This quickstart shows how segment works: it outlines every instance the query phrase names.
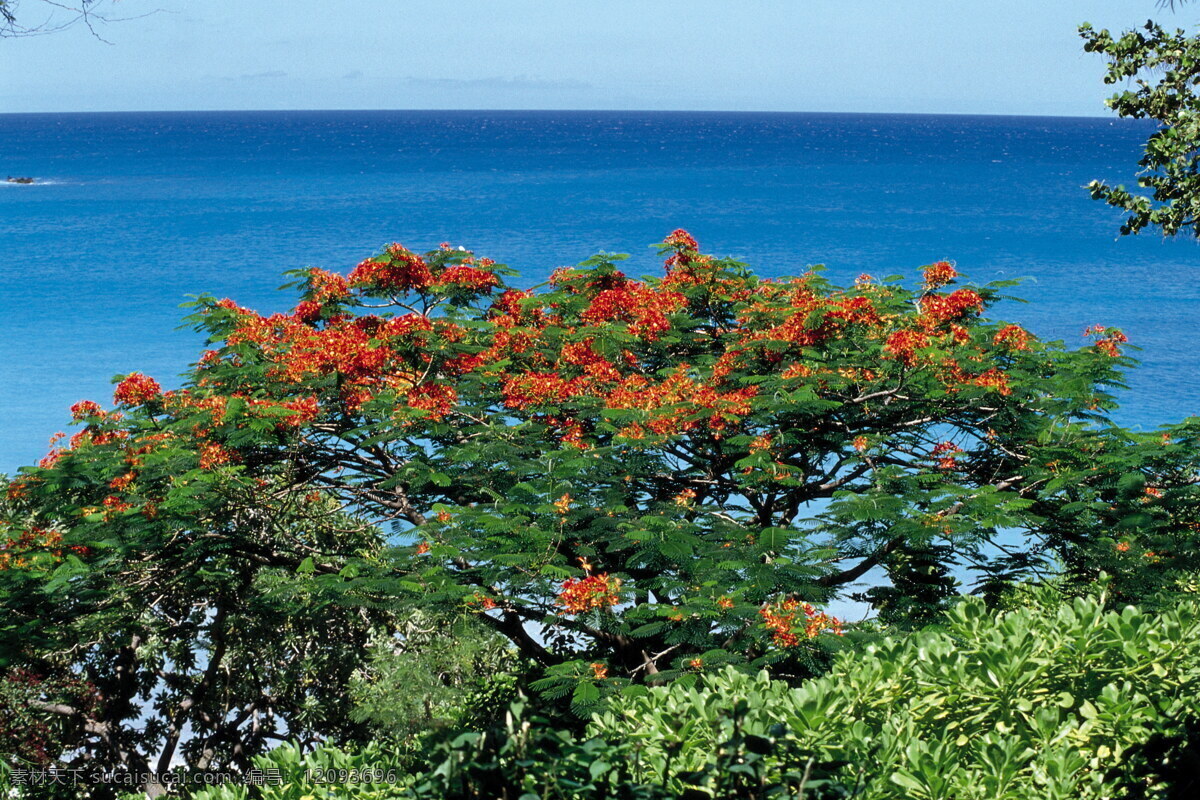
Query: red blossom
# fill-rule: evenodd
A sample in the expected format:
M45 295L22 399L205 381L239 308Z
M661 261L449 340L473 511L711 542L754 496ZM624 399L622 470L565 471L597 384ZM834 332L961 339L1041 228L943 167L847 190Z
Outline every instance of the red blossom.
M1004 346L1015 351L1024 351L1030 349L1029 342L1032 337L1030 333L1017 325L1006 325L998 330L993 338L993 343L998 346Z
M70 408L73 420L77 422L83 421L93 417L103 417L105 413L101 406L93 401L87 400L82 400L72 405Z
M958 319L972 312L982 312L984 305L982 297L976 292L970 289L959 289L948 295L929 294L922 298L920 305L922 313L927 316L935 323L943 323Z
M114 392L114 398L115 402L132 406L141 406L161 397L161 387L155 380L141 373L132 373L121 381Z
M389 319L383 326L383 333L391 337L414 337L419 334L432 332L434 328L430 318L421 314L412 313Z
M201 444L199 456L199 464L202 469L209 470L230 463L234 458L235 454L218 443L210 442Z
M319 319L321 314L322 308L320 303L313 301L303 301L296 305L293 315L299 322L313 322Z
M457 391L452 387L444 384L426 383L410 389L406 396L406 402L410 407L424 411L428 419L435 421L440 421L453 410L458 400Z
M973 378L971 382L975 385L984 388L993 390L1004 396L1012 395L1012 390L1009 384L1009 379L1007 374L996 368L992 368Z
M433 286L441 291L467 291L477 293L489 292L500 285L500 278L494 272L470 266L451 266L443 271L437 278Z
M698 251L698 244L695 238L690 235L686 230L680 229L676 229L669 234L664 241L664 244L683 250Z
M878 324L880 320L871 298L862 296L854 296L850 297L840 297L832 302L832 308L824 314L826 320L850 323L871 325Z
M433 283L433 275L425 261L399 244L393 244L388 247L383 255L363 261L353 269L348 278L349 286L391 293L403 293L414 290L423 291Z
M315 395L284 402L282 407L294 413L283 419L281 424L288 427L301 427L310 423L316 418L319 412L319 404Z
M931 452L931 456L938 460L938 468L947 471L955 469L957 466L956 455L963 452L957 445L952 442L946 441L935 445Z
M519 409L560 404L583 393L585 388L583 378L564 379L558 372L547 372L541 373L529 372L509 378L505 381L502 388L505 405L510 408Z
M795 647L803 640L810 640L826 630L837 635L842 635L842 624L840 620L816 609L812 605L789 598L777 604L764 606L759 612L764 621L764 625L772 634L773 642L782 647ZM803 622L797 622L798 612L803 614Z
M340 275L316 268L311 268L309 272L308 291L311 300L320 305L333 301L344 300L350 296L348 279Z
M952 264L946 261L940 261L926 267L922 270L924 277L924 284L927 289L935 289L945 285L952 281L959 276Z
M915 350L929 346L928 337L922 332L911 330L900 330L889 335L883 347L884 353L910 366L915 363Z
M627 323L629 332L648 341L656 340L671 327L667 315L679 310L686 305L686 297L678 292L657 290L644 284L629 282L622 287L605 289L598 293L582 316L582 321L593 325L606 322L619 321Z
M563 583L557 602L564 609L564 613L575 614L583 613L589 610L615 606L620 602L619 594L621 586L621 580L606 573L592 574L582 579L570 578Z
M1111 357L1117 357L1121 354L1119 346L1128 343L1128 337L1118 329L1095 324L1084 331L1084 336L1099 336L1095 344L1097 350Z

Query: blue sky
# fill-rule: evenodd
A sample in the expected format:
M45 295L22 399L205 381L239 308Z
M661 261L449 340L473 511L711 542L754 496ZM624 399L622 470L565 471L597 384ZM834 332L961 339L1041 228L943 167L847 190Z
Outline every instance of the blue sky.
M1173 14L1150 0L1007 0L1001 3L972 0L591 0L353 0L346 2L303 0L117 0L114 14L133 18L101 27L102 42L80 27L50 35L0 41L0 111L36 111L347 108L675 109L1105 115L1101 59L1082 53L1075 29L1082 20L1113 28L1131 27L1151 16L1186 27L1200 17L1200 5ZM26 23L45 13L39 0L22 0Z

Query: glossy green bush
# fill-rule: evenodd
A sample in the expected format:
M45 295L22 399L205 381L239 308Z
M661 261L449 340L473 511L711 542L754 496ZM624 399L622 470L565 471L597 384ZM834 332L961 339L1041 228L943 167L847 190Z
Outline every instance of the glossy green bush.
M671 762L677 789L686 787L685 771L700 768L734 728L730 710L744 703L743 731L761 736L780 725L798 746L797 757L836 767L835 774L857 797L986 799L1007 798L1073 799L1121 796L1134 787L1165 798L1166 784L1156 785L1135 774L1138 753L1151 738L1169 742L1173 724L1195 718L1200 687L1200 605L1190 599L1153 615L1129 606L1120 612L1105 611L1102 598L1082 598L1064 604L1045 594L1034 606L996 615L972 599L951 610L944 630L879 642L860 654L842 656L829 675L793 690L760 674L757 678L726 670L691 688L680 684L652 689L595 717L591 731L609 740L636 742L647 765ZM779 770L794 769L795 763L780 759Z
M284 745L254 759L254 766L261 771L278 770L281 782L256 785L228 784L199 789L185 795L193 800L329 800L336 797L351 800L390 800L407 796L403 786L411 779L404 770L399 769L395 759L382 749L374 745L353 753L334 747L322 747L304 754L295 745ZM140 800L141 794L131 796L129 800Z

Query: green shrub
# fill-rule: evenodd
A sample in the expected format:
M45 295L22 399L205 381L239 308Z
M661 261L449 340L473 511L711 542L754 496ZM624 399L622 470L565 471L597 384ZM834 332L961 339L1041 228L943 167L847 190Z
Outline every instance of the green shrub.
M1169 797L1167 780L1145 779L1164 765L1135 758L1152 739L1186 749L1189 737L1171 731L1195 718L1200 680L1200 605L1189 599L1153 615L1129 606L1120 612L1104 611L1103 598L1082 598L1063 605L1044 593L1035 606L993 615L980 600L967 600L949 611L944 629L868 645L866 652L841 656L830 674L793 690L761 673L756 678L725 669L694 688L678 684L649 690L595 717L590 731L610 741L635 742L647 766L671 761L676 789L686 788L686 772L710 763L715 747L735 731L731 710L740 704L746 711L740 729L753 736L784 728L799 757L838 767L835 775L865 798L1066 799L1119 796L1136 785L1145 797ZM778 770L794 769L796 761L779 760Z
M254 767L264 774L277 769L279 780L257 784L241 784L233 783L197 789L183 794L191 800L332 800L391 800L410 796L403 789L410 778L389 752L374 744L355 752L348 752L333 746L324 746L303 754L295 745L287 744L253 759ZM141 795L132 795L128 800L141 800Z
M843 652L828 675L793 689L781 681L726 668L699 681L627 690L593 718L584 736L564 730L514 704L503 727L467 732L434 748L417 775L397 767L390 783L317 784L312 770L383 770L400 763L394 750L379 746L352 755L330 747L302 757L294 748L282 748L256 760L258 768L281 767L286 783L251 795L238 786L193 793L194 800L300 800L349 797L357 800L432 799L657 800L758 800L799 796L809 800L1098 800L1108 798L1175 800L1194 796L1200 768L1200 601L1184 597L1151 612L1132 607L1107 611L1104 596L1064 600L1051 589L1023 594L1021 607L996 613L974 598L951 608L941 628L867 644L860 653Z

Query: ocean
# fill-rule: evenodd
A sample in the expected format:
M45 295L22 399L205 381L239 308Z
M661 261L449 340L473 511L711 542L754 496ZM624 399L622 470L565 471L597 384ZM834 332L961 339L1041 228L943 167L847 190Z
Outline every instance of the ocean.
M1076 347L1086 325L1121 325L1141 351L1119 419L1148 429L1199 411L1200 250L1192 240L1165 241L1154 234L1119 238L1120 213L1090 199L1083 186L1094 178L1132 184L1147 125L1110 119L909 115L599 112L310 112L20 114L0 114L0 175L35 176L36 186L0 185L0 302L0 474L38 460L53 432L68 429L68 405L83 398L109 402L112 375L139 370L171 385L203 346L196 333L178 327L187 295L209 292L264 311L284 310L292 296L276 291L283 270L311 265L344 271L392 240L422 252L446 240L519 269L529 285L600 250L630 253L634 275L661 269L649 246L679 226L693 232L706 252L734 256L770 276L798 274L811 264L825 264L833 280L849 283L860 273L915 275L919 265L950 258L972 280L1027 279L1015 293L1031 303L1006 303L998 314Z

